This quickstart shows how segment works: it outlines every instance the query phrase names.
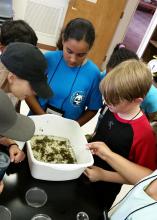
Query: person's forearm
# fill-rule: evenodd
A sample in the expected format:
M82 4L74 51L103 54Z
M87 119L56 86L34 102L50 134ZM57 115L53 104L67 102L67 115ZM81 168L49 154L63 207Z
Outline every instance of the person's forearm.
M140 180L151 173L152 173L152 170L149 169L136 164L128 160L117 154L113 152L109 152L111 153L105 157L106 162L122 176L129 182L127 183L133 184L137 183Z
M86 110L84 113L77 121L80 125L81 126L82 126L86 123L96 115L98 111L96 110L90 111L92 110Z
M0 144L4 145L5 146L9 146L10 144L14 144L18 146L16 142L13 140L5 137L1 137L3 138L0 138Z
M35 96L30 96L32 97L29 97L25 100L29 107L32 112L37 115L45 114L45 111L42 109Z
M102 177L102 181L116 183L126 184L130 184L125 178L118 173L117 172L104 170L103 173Z

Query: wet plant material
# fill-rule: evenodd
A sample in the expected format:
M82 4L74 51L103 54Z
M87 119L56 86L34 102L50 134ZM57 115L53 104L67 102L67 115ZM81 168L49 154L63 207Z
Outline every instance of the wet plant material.
M34 159L44 162L61 164L73 164L77 163L77 161L72 147L70 143L69 139L63 137L44 135L36 135L32 137L31 141L31 145L34 157L36 158Z

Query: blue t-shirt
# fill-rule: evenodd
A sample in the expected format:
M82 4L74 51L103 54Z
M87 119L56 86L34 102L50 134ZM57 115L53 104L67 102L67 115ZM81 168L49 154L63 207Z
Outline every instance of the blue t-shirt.
M150 113L157 112L157 88L153 85L152 85L149 90L146 96L141 104L141 107L145 113Z
M86 108L89 110L97 110L102 107L102 96L99 90L99 84L101 79L100 76L100 72L98 68L91 60L87 60L87 61L84 65L75 67L69 67L65 61L63 57L63 51L50 51L45 53L45 57L48 63L48 67L47 72L48 82L54 93L54 96L50 99L46 99L46 100L39 98L39 102L42 108L45 110L48 104L58 109L64 111L64 117L71 119L76 120L82 115Z

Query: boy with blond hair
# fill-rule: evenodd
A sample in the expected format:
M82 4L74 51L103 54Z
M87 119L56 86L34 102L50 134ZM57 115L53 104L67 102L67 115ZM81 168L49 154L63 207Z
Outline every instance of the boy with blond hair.
M147 118L140 109L140 105L148 91L152 83L152 75L144 62L136 60L129 60L124 62L123 62L117 66L101 81L100 88L101 91L107 106L105 112L91 141L93 142L98 141L102 141L114 152L128 159L133 162L153 170L155 170L157 166L157 153L155 136ZM94 155L94 166L86 169L85 174L93 183L94 191L99 199L100 204L108 209L110 208L114 200L121 188L122 183L128 183L123 177L104 161L100 158ZM127 169L126 172L130 172Z

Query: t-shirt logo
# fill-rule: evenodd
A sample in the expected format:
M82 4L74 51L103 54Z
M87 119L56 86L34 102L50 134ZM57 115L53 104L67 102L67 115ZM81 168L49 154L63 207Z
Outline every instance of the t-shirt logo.
M108 121L108 127L110 131L111 129L114 124L114 122L112 121Z
M84 100L85 97L84 92L80 91L81 92L76 92L72 95L71 100L72 104L76 106L80 106Z

